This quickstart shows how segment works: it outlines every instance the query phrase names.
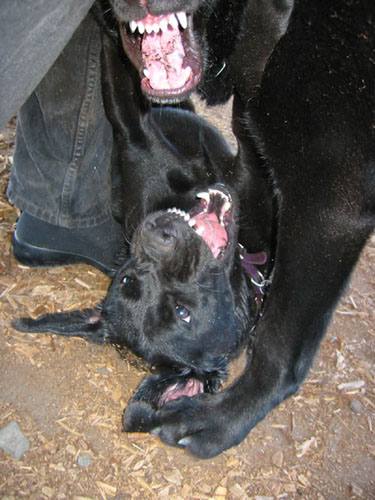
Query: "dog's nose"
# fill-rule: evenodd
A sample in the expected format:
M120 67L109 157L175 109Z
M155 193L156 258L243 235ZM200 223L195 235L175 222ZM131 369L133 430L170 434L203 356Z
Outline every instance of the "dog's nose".
M144 228L150 239L154 244L160 245L164 247L169 247L174 245L177 237L177 229L175 223L174 225L170 217L163 216L152 220L149 220L145 223Z

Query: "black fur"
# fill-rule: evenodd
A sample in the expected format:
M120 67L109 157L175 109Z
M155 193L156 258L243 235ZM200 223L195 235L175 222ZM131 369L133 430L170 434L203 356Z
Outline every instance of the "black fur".
M374 9L371 0L296 1L287 32L268 59L289 18L287 2L255 2L243 1L202 3L202 9L207 9L207 22L202 32L208 52L206 74L202 87L209 103L234 92L233 128L240 143L240 158L248 164L252 174L251 195L247 204L241 203L242 210L248 209L262 225L253 229L253 244L266 236L262 231L267 212L260 209L265 180L254 167L259 159L273 178L278 210L276 220L276 238L267 242L274 250L273 279L263 316L257 325L255 345L247 370L235 384L224 392L172 401L158 411L159 436L167 443L185 446L193 453L203 457L210 457L241 441L253 426L281 401L296 391L307 373L335 306L348 280L362 249L374 227L375 196L374 55L375 50ZM226 15L215 16L215 8L243 11L239 30L227 30ZM216 78L212 68L218 67L224 56L227 63L225 70ZM255 7L260 15L252 16ZM265 226L273 227L270 219Z
M235 92L234 115L234 129L240 141L242 151L250 154L255 151L265 159L265 166L273 177L278 206L273 278L263 317L258 324L253 352L246 371L234 385L223 392L170 402L157 412L159 435L165 442L186 447L193 453L203 457L210 457L241 441L253 426L281 401L296 391L306 375L333 311L365 243L374 226L375 190L374 83L374 10L371 2L362 0L313 1L301 0L296 3L286 36L280 40L265 69L259 93L255 94L242 72L251 71L253 61L245 56L249 37L238 40L238 66L233 69L231 81Z
M281 401L296 391L307 373L335 306L348 280L363 247L374 226L375 197L374 58L374 11L372 0L297 0L285 36L278 41L288 25L291 2L224 1L193 3L196 34L205 52L205 76L199 85L203 94L211 104L234 93L233 128L239 142L239 152L235 164L236 168L249 167L242 170L246 194L240 192L241 214L248 217L239 236L251 249L270 248L274 259L273 278L264 313L257 326L255 343L245 371L233 385L222 392L172 401L156 410L145 427L155 426L162 440L173 445L183 446L200 457L211 457L240 442L257 422ZM120 16L132 9L139 9L139 2L116 0L115 11ZM172 1L150 2L150 9L178 10L183 6ZM278 213L270 210L267 174L272 177ZM223 61L227 65L219 74Z

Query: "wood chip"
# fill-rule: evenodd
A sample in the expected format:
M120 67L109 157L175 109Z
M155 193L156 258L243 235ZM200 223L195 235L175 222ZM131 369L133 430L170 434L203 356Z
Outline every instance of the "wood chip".
M305 475L301 474L299 474L298 477L298 482L304 486L304 487L308 487L311 486L311 485L308 479Z
M272 455L272 463L279 468L281 468L282 467L284 458L283 453L282 451L278 451Z
M240 485L236 483L229 488L230 495L234 497L235 498L242 498L242 499L247 497L247 495L245 491Z
M173 471L166 473L163 474L165 479L169 482L170 482L178 486L180 486L182 482L182 476L178 469L174 469Z
M311 438L307 440L300 444L296 445L297 453L296 457L300 458L306 454L310 449L313 445L316 449L317 447L317 441L315 437L311 437Z
M112 496L116 496L117 490L117 488L113 486L106 483L100 481L96 481L96 484L99 490L106 495Z
M84 288L88 289L89 290L92 288L86 283L82 280L76 277L75 279L74 277L74 280L76 283Z
M55 493L55 491L51 488L47 486L43 486L41 492L42 490L42 494L46 496L47 498L51 498L54 497Z
M365 381L363 380L358 380L350 382L340 384L337 386L338 390L346 392L346 391L350 391L359 389L365 386Z
M227 488L223 487L224 486L220 486L216 488L215 492L215 496L221 496L226 497L227 493Z

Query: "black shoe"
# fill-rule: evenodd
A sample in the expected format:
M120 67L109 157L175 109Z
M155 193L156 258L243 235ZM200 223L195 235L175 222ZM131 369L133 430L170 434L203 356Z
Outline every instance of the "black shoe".
M99 269L110 276L114 274L119 264L117 256L123 253L124 241L121 225L111 219L99 225L88 228L68 229L50 224L32 216L26 212L23 212L17 222L16 229L13 236L13 254L19 262L30 267L66 265L77 263L87 263Z

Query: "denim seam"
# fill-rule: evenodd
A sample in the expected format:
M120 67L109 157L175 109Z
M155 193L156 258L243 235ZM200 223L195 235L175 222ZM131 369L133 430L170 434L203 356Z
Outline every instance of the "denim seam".
M67 170L64 181L61 197L61 206L58 224L67 227L75 226L73 218L69 215L72 198L74 192L73 187L77 177L78 171L84 155L86 138L87 138L90 107L96 87L98 83L97 69L100 56L101 44L97 39L93 42L91 38L90 44L86 79L87 83L87 91L83 101L78 119L76 138L72 156L72 160ZM111 214L111 206L103 207L103 214L93 217L79 218L79 224L82 228L85 225L95 225L108 218Z

